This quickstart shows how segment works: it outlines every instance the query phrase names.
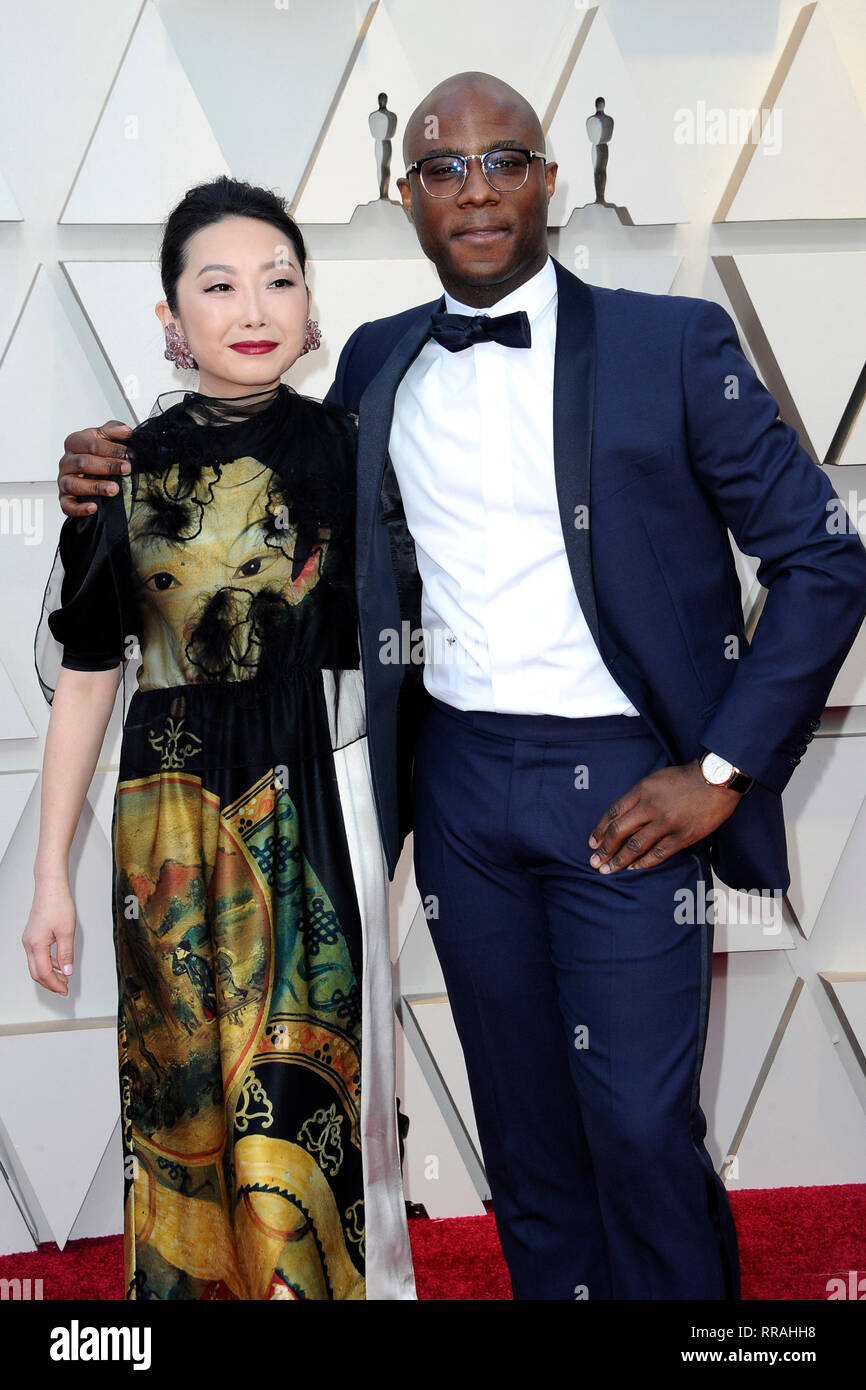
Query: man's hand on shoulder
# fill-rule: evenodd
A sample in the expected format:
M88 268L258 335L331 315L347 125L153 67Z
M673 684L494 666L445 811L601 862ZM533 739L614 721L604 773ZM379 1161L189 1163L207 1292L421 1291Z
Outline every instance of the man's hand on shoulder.
M118 489L118 483L104 480L128 473L131 469L124 443L131 432L131 427L119 421L110 421L100 427L87 429L70 434L65 441L65 451L59 463L58 485L61 507L67 516L78 517L87 515L96 511L95 497L114 495Z
M711 786L704 777L696 760L690 764L663 768L641 779L607 810L593 829L588 843L592 849L591 865L606 874L625 868L648 868L659 864L672 855L709 835L731 815L741 799L742 793L720 786Z

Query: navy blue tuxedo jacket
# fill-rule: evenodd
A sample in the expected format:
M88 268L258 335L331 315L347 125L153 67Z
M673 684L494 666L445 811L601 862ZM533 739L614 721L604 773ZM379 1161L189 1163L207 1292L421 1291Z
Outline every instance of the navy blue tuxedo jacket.
M817 725L829 691L866 611L866 552L857 534L828 527L828 505L836 496L824 472L808 457L745 357L729 314L708 300L592 288L554 261L558 287L554 388L554 465L563 538L578 599L607 669L656 733L674 764L688 763L706 746L748 772L757 782L711 839L712 863L721 880L736 889L787 889L789 882L781 794ZM430 312L445 307L443 299L361 326L346 343L328 399L358 413L357 590L374 793L391 875L408 829L413 739L427 696L418 663L391 664L381 659L387 633L420 629L420 579L388 448L395 390L427 338ZM746 642L739 584L727 530L743 552L760 558L758 577L769 592L751 644Z

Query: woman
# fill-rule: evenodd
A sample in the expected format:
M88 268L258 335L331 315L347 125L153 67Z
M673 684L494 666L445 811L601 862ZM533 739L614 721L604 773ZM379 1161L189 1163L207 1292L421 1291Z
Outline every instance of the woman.
M115 943L118 967L120 1064L125 1163L125 1270L127 1298L346 1299L415 1298L397 1142L385 872L370 783L353 584L355 417L296 395L279 378L319 337L309 314L303 238L278 197L222 177L190 191L168 218L160 255L165 300L157 306L171 360L199 371L199 387L139 426L127 441L133 470L95 514L66 522L61 533L62 600L47 622L64 651L46 743L35 898L23 939L32 977L49 990L67 994L76 917L66 872L69 849L125 663L139 661L136 688L126 711L113 829Z

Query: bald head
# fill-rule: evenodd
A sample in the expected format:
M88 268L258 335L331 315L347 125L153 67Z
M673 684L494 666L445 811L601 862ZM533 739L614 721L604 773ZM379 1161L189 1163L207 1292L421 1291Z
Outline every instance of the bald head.
M543 133L539 117L525 97L501 79L483 72L469 71L450 76L433 88L411 114L405 128L403 142L403 155L407 165L438 137L438 125L444 120L462 123L476 111L496 109L505 124L514 123L525 133L533 148L543 149Z
M403 145L407 174L396 181L404 207L414 224L422 250L435 264L444 287L461 302L483 308L496 302L535 274L547 260L547 207L555 187L556 165L545 158L543 130L538 116L526 98L504 81L487 73L472 71L453 75L432 88L407 121ZM530 159L522 186L506 191L490 182L481 156L506 148L524 150ZM464 157L466 170L462 185L444 197L428 190L419 172L419 161L453 156Z

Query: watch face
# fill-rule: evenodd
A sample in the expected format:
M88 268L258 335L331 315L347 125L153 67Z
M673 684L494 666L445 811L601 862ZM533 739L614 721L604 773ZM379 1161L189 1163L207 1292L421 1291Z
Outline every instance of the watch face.
M718 755L711 752L706 754L701 763L701 770L706 780L715 785L723 785L730 779L734 772L734 768L732 764Z

